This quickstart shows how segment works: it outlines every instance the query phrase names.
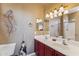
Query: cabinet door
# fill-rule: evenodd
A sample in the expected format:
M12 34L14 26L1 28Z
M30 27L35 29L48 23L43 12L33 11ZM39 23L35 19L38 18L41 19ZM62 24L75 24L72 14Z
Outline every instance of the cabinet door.
M65 55L57 51L55 51L55 56L65 56Z
M44 56L45 54L45 53L44 50L45 52L44 48L45 50L44 44L36 40L35 41L35 49L34 49L36 53L37 56Z
M54 55L54 50L51 48L47 46L45 46L45 56L54 56L55 54Z
M39 44L39 43L36 39L34 43L35 45L34 46L34 50L36 53L36 55L39 55L38 51L39 52L38 48Z
M45 45L43 43L39 42L38 52L39 50L38 54L39 52L39 56L44 56L45 54Z

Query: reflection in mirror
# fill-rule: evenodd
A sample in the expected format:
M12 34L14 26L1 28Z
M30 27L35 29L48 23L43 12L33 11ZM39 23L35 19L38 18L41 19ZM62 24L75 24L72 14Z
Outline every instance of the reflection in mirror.
M44 25L43 27L43 22L41 22L37 24L38 28L39 31L43 31Z
M69 10L69 14L65 16L64 15L64 20L67 19L68 19L68 22L64 22L64 30L65 38L70 39L68 40L72 40L79 41L79 6L75 7Z
M71 40L71 39L74 40L75 40L75 20L74 22L70 16L73 16L70 14L66 15L64 17L64 38Z
M73 27L74 27L72 32L71 33L71 34L75 34L71 37L76 41L79 41L79 11L71 13L70 12L69 17L70 23L74 24ZM75 29L74 30L74 28L75 28ZM73 31L74 31L74 32L73 33Z
M36 22L38 32L39 31L43 31L44 30L43 27L44 29L44 24L42 20L43 19L37 19L37 24Z
M69 13L67 15L63 15L63 26L64 32L63 30L64 37L65 39L72 40L79 41L79 26L78 28L79 24L79 6L73 8L69 10L68 9ZM60 19L62 18L59 17L57 17L49 21L49 29L51 37L52 36L56 36L54 37L59 36L60 36L60 27L61 29L60 24Z
M56 37L59 36L59 30L60 24L59 26L60 22L60 17L55 17L57 18L53 18L53 19L49 21L49 26L50 36Z

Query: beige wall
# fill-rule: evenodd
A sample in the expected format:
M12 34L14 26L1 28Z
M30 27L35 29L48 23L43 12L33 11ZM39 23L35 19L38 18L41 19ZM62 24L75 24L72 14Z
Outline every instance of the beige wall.
M33 24L35 29L36 28L35 26L37 25L35 23L36 22L36 18L41 18L41 19L44 19L44 8L43 8L43 5L40 4L2 4L0 6L2 11L2 14L6 13L7 10L12 9L13 11L20 11L24 13L24 16L27 16L28 15L32 17L32 20L31 20ZM3 42L8 42L9 38L5 38L5 36L3 37L3 35L0 33L0 37L1 39L0 39L0 43L3 43ZM5 31L3 27L2 30L4 30L4 31L1 31L3 33ZM22 16L23 16L23 13ZM4 34L5 34L5 33ZM7 34L6 35L7 35Z
M34 26L36 26L35 21L36 23L36 18L39 18L44 19L44 10L43 5L37 4L1 4L2 14L2 15L6 13L6 11L10 9L13 10L15 22L16 22L16 26L15 24L12 24L16 27L16 31L13 32L12 35L8 36L7 31L6 33L5 25L3 28L3 24L1 29L5 31L0 31L5 34L2 35L0 32L1 36L0 34L1 40L0 38L0 43L5 43L6 42L7 43L9 42L13 42L17 43L15 51L15 54L19 54L18 53L20 46L20 45L23 39L26 43L27 49L27 53L30 53L34 51L34 32L36 27ZM32 23L32 27L33 28L29 27L28 23L29 24L30 21ZM2 22L5 22L7 20L3 20L2 18Z
M57 9L59 9L62 4L66 10L67 8L67 10L77 6L79 6L79 3L63 3L65 4L61 3L54 3L52 4L53 3L46 5L45 9L46 11L44 12L47 12L54 11L55 7Z
M79 41L79 12L75 13L74 17L76 21L75 20L76 25L75 28L76 26L75 31L76 31L75 34L76 32L75 36L76 34L76 39L75 40Z
M0 44L7 43L8 42L8 38L7 34L5 30L5 26L3 25L4 23L4 19L2 17L2 4L0 4Z

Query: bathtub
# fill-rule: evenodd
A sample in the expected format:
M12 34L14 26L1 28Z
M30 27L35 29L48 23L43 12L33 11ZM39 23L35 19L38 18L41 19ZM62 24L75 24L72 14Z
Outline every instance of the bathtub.
M0 47L0 56L9 56L14 54L15 47L16 43L11 43L7 44L1 44Z

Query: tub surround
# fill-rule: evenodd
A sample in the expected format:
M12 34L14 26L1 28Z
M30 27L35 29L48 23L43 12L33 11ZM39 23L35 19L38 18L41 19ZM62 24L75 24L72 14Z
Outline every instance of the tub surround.
M40 42L41 43L42 43L51 48L61 53L62 53L62 57L63 55L72 56L78 56L79 54L79 43L75 41L70 40L70 41L67 42L67 45L62 44L60 39L60 41L52 41L53 38L56 39L54 38L59 39L56 37L50 37L48 34L46 38L46 35L37 35L36 37L35 35L35 40ZM41 45L40 49L42 47ZM42 49L43 51L43 48Z
M14 54L15 47L16 43L10 43L6 44L1 44L0 47L0 56L10 56Z

